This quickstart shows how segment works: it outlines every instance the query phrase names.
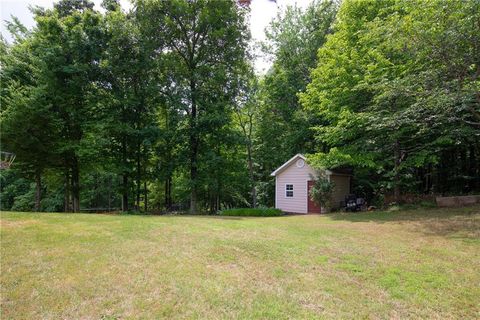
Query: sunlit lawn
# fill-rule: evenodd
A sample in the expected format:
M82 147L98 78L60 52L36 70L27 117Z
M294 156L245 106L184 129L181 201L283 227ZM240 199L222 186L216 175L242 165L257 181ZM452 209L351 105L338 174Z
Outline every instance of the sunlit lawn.
M215 319L234 318L250 319L255 318L370 318L374 319L397 318L472 319L480 317L480 207L471 208L378 213L296 216L273 218L229 218L190 216L133 216L41 213L43 214L1 212L1 319L80 319L181 318Z

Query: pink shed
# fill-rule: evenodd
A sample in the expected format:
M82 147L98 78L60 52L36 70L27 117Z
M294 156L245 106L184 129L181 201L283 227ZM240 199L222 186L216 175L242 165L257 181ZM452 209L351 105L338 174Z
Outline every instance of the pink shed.
M319 209L309 198L309 187L318 176L318 172L307 163L306 157L301 154L297 154L286 162L272 173L271 175L275 177L275 207L289 213L320 213ZM334 183L333 206L339 208L346 195L350 193L351 175L330 170L325 169L326 176ZM326 212L323 207L321 213Z

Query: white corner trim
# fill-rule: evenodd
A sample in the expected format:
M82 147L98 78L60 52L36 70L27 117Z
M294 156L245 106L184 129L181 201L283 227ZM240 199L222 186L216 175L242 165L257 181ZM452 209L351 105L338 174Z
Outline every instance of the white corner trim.
M275 208L278 208L278 202L277 198L278 194L277 189L277 177L275 177Z

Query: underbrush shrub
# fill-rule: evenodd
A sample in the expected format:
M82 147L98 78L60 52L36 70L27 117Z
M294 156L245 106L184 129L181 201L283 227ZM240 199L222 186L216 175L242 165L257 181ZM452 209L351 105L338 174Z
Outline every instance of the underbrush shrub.
M285 213L279 209L271 208L235 208L233 209L228 209L220 211L219 210L219 215L224 216L246 216L255 217L253 216L260 217L268 217L281 216Z
M374 206L376 208L384 208L386 205L385 198L383 194L376 194L372 199L370 205Z
M309 195L310 199L315 202L317 206L326 208L329 212L332 208L333 197L333 193L335 186L335 184L329 180L326 176L319 175L315 181L314 184L310 190Z
M428 194L430 195L415 194L410 193L406 194L402 194L400 197L400 201L396 202L392 194L378 194L372 199L371 203L374 207L383 209L387 209L390 211L395 211L395 209L391 210L392 207L397 207L403 210L426 209L432 208L436 208L437 206L434 195Z
M126 211L119 211L119 214L122 215L150 215L153 213L149 211L146 211L148 212L137 210L130 210Z
M422 203L435 203L435 196L432 194L428 194L406 193L401 193L399 201L398 199L398 204L402 205L411 204L415 205L419 205ZM389 193L384 195L384 203L387 204L394 202L397 202L394 196L394 195Z
M437 204L435 202L423 201L422 202L410 204L404 204L400 206L402 210L411 210L424 209L428 209L437 208Z

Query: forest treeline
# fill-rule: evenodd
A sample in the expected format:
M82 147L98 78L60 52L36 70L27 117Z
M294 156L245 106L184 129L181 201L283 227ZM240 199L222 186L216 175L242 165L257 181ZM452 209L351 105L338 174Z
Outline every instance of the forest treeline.
M480 2L455 0L315 1L304 10L294 6L282 9L266 30L267 40L261 44L262 52L273 61L266 75L257 75L253 68L254 52L248 26L249 6L243 2L208 0L135 0L130 10L124 11L117 0L104 0L100 11L88 0L59 0L52 9L32 8L36 25L28 30L16 18L7 24L14 41L1 41L1 150L16 153L16 159L11 169L1 171L1 210L46 211L117 210L185 210L214 213L222 208L268 206L274 205L274 181L269 174L296 153L305 153L315 167L352 167L354 174L354 191L371 201L381 203L386 197L401 202L404 195L463 194L480 192Z

